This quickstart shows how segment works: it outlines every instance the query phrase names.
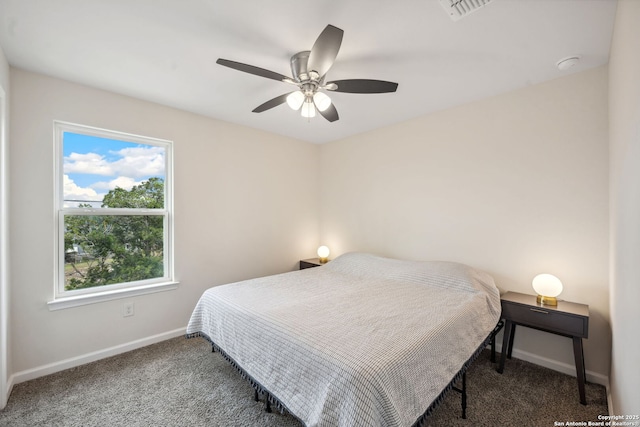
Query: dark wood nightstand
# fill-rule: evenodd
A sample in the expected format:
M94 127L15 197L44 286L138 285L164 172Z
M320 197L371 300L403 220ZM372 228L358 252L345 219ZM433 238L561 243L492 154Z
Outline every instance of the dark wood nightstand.
M564 336L572 338L580 400L581 404L586 405L585 390L585 370L582 338L588 338L589 305L560 301L556 307L537 304L535 295L530 295L513 292L508 292L501 296L502 316L505 321L505 327L501 357L498 372L503 373L506 357L511 358L516 325L520 325Z
M317 267L318 267L323 265L327 263L321 263L319 258L310 258L312 259L308 259L300 260L300 264L299 268L300 270L308 268Z

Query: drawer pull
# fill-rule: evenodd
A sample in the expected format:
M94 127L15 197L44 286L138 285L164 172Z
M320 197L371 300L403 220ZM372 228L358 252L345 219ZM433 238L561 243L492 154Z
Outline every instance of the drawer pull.
M542 310L533 308L530 308L530 310L536 312L544 314L549 314L549 312L547 311Z

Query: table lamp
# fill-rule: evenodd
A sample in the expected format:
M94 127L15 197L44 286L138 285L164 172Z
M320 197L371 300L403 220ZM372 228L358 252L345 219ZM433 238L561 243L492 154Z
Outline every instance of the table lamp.
M330 253L329 248L326 246L320 246L317 251L320 263L323 264L327 262L328 261L328 257Z
M537 303L550 306L557 306L557 296L559 296L563 289L562 282L556 277L550 274L543 273L535 276L532 282L532 285L537 294Z

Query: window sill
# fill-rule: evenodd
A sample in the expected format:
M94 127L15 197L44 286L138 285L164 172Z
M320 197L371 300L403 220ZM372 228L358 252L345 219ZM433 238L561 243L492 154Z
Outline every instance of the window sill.
M108 291L97 293L80 295L76 296L58 298L47 303L50 311L53 311L112 300L165 291L173 290L178 288L179 282L166 282L131 288Z

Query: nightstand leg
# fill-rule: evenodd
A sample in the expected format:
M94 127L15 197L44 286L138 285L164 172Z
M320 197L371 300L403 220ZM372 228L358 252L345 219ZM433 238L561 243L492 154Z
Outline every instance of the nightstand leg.
M582 338L577 337L573 337L573 342L574 354L578 384L580 399L580 404L586 405L585 386L586 377L584 361L584 355L583 351Z
M491 338L490 342L491 348L491 354L490 361L493 363L497 362L496 361L496 347L495 349L496 341L496 336L499 331L504 327L504 321L500 320L494 329L491 334Z
M512 353L514 340L515 334L516 326L517 325L512 323L512 328L510 333L509 342L509 346L507 356L510 360L512 357Z
M497 372L501 374L503 373L505 361L507 354L512 330L514 325L510 320L506 320L505 325L503 336L503 342L501 352L500 363Z

